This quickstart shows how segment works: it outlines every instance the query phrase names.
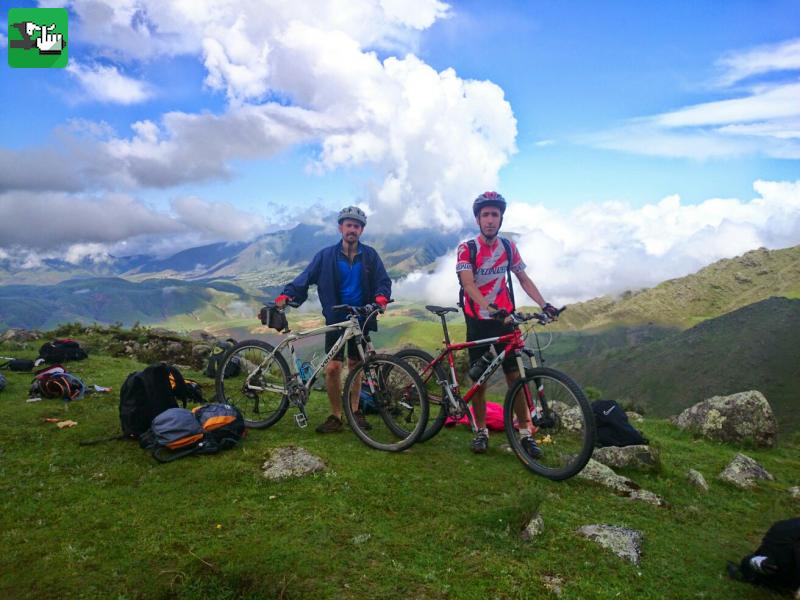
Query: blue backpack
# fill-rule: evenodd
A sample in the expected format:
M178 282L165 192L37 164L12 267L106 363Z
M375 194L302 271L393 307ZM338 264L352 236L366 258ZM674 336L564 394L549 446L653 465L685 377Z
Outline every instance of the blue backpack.
M362 382L359 398L359 410L365 414L376 414L378 411L375 400L366 382Z
M234 447L245 434L244 420L242 414L236 407L226 404L212 403L190 410L183 408L169 408L154 418L149 429L138 437L141 448L150 450L154 459L162 463L170 462L194 454L211 454Z

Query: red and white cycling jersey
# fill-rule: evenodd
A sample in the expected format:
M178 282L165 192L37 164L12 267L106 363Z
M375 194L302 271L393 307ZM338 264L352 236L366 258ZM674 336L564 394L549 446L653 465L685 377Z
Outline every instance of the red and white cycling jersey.
M506 276L509 261L506 255L505 246L497 236L490 247L479 235L474 239L478 247L474 266L470 262L470 254L467 242L462 242L457 249L457 260L456 271L473 270L474 278L481 293L489 302L495 304L499 309L514 310L507 287ZM487 311L481 308L465 292L464 297L464 311L467 316L480 319L490 319ZM512 251L511 270L515 273L524 271L526 267L513 241L508 240Z

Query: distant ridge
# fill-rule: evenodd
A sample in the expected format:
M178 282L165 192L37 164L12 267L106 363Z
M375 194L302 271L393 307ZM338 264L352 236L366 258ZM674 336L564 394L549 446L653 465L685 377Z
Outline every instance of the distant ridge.
M674 414L710 396L728 394L753 389L763 392L774 409L784 431L800 427L800 306L800 299L773 297L739 309L655 341L606 351L590 357L559 361L555 366L572 374L582 385L598 387L609 398L630 400L646 407L649 414L662 417Z
M618 299L606 296L570 306L564 317L565 324L577 329L586 329L647 323L685 328L773 296L800 298L800 245L788 248L770 251L762 248L748 252L739 257L720 260L688 276L663 282L655 287L635 292L627 292Z

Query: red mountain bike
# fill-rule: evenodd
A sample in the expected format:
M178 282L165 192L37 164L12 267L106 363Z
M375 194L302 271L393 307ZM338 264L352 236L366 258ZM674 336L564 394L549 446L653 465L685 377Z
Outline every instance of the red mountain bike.
M436 358L419 349L405 349L396 354L419 373L428 393L430 416L428 424L419 441L429 440L440 431L448 417L459 419L466 415L473 430L477 432L475 421L467 405L481 384L485 383L510 353L516 357L521 376L507 392L504 403L504 427L511 447L518 458L529 470L553 480L566 480L582 470L592 455L595 439L595 425L592 409L579 385L566 374L544 366L538 338L534 331L535 349L526 348L525 341L534 324L545 325L553 320L548 315L537 313L528 314L515 312L509 316L515 331L502 336L454 344L450 341L445 314L458 311L454 308L429 305L425 308L440 317L444 335L444 348ZM494 344L503 345L502 351L498 353L471 387L462 397L455 369L454 352L473 347L490 346ZM524 402L531 415L534 426L534 438L542 451L541 456L534 458L524 451L515 428L515 402ZM530 356L533 368L525 368L522 355ZM527 324L523 331L519 327Z

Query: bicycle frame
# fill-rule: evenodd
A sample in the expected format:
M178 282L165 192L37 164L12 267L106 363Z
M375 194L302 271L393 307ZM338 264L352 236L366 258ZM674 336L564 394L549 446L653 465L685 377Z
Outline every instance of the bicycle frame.
M460 399L465 403L469 403L479 389L498 369L509 352L525 349L525 337L517 326L511 333L495 337L454 344L450 342L446 324L443 318L443 327L445 336L444 347L433 361L425 367L421 375L425 375L446 357L450 372L450 381L441 381L437 382L447 391L448 399L452 405L457 405L456 395L460 395L460 387L455 368L454 352L475 347L489 346L495 344L504 344L504 346L480 376ZM523 387L526 402L529 408L534 408L528 387ZM516 357L520 373L524 373L524 364L520 353ZM476 429L474 419L470 411L465 411L473 431ZM540 408L536 407L537 413Z
M259 367L263 367L273 358L275 353L282 352L284 348L288 347L291 358L288 365L292 379L301 383L309 392L315 379L325 367L350 339L361 338L367 343L357 345L362 363L368 355L374 353L371 341L365 336L356 316L352 315L348 320L297 333L290 333L275 347L274 351L266 356ZM296 354L294 346L295 341L303 338L319 336L328 332L343 330L339 338L316 367L310 377L304 383L296 366ZM365 344L367 351L363 350Z

